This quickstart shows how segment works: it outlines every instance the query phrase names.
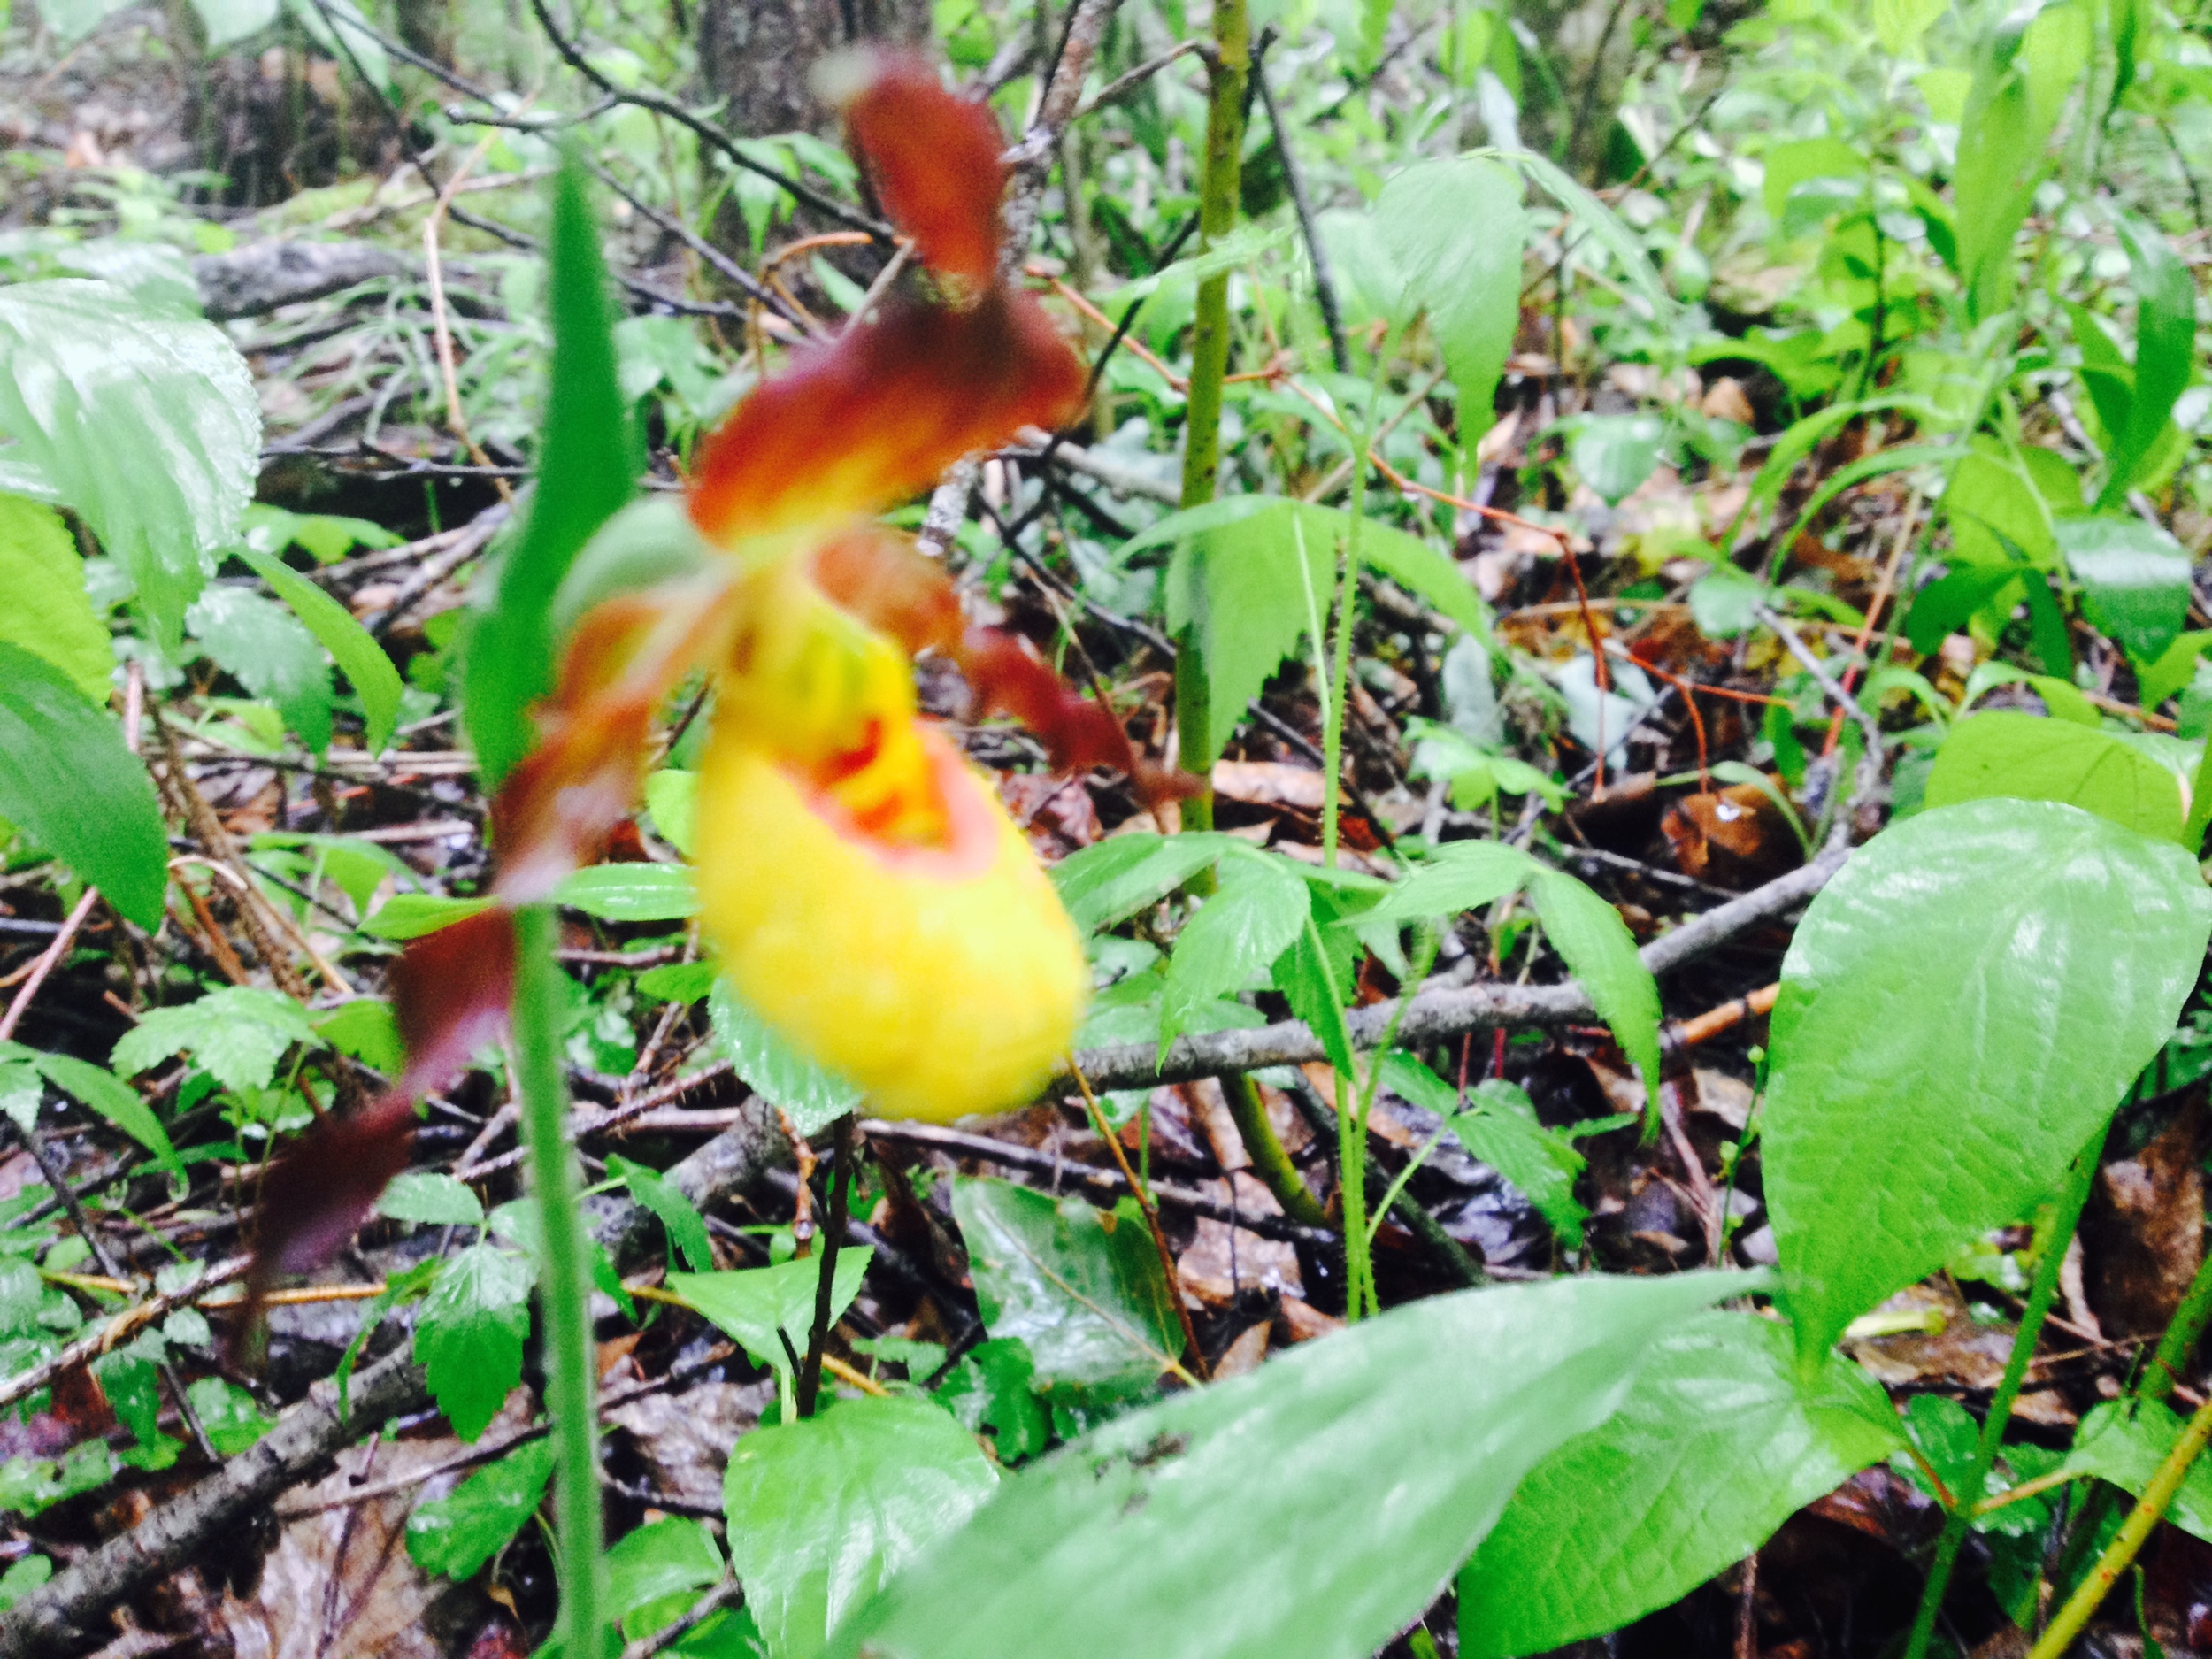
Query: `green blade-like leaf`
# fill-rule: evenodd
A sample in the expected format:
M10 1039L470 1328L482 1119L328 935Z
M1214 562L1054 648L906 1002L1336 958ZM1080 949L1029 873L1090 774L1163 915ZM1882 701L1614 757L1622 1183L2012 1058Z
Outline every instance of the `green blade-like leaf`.
M696 914L700 907L695 879L690 868L677 865L628 863L593 866L574 872L559 883L553 896L553 902L608 921L637 922L684 919Z
M1031 1349L1039 1388L1127 1394L1148 1385L1176 1359L1183 1340L1155 1248L1134 1202L1127 1200L1108 1217L1079 1197L1060 1197L998 1179L961 1177L954 1191L954 1212L965 1243L985 1325L994 1338L1020 1337Z
M345 673L360 699L365 717L365 747L370 754L380 753L389 742L397 719L403 687L398 672L385 651L340 603L271 554L242 547L234 554L254 570L291 609Z
M111 716L88 705L79 685L45 658L0 641L0 818L5 818L101 892L116 910L150 933L161 926L169 850L150 780Z
M1802 1355L1823 1354L1851 1319L1943 1263L1961 1242L2019 1218L2051 1188L2171 1030L2212 936L2212 902L2189 855L2066 804L1988 799L1924 812L1892 827L1861 849L1812 903L1787 952L1769 1043L1772 1057L1763 1129L1765 1188Z
M2178 842L2183 826L2182 796L2174 774L2130 744L2100 730L2012 710L1994 710L1965 718L1947 736L1928 778L1924 803L1932 809L1989 797L2057 801L2083 809L2147 836Z
M1547 868L1532 876L1526 891L1549 942L1583 987L1624 1051L1640 1071L1655 1108L1660 1075L1658 1028L1661 1009L1655 980L1639 956L1632 936L1617 910L1578 879Z
M64 522L51 508L20 496L0 494L0 593L8 596L0 611L0 640L42 657L62 671L96 704L106 703L115 660L107 629L87 595L81 559Z
M157 1164L179 1182L186 1180L186 1173L164 1125L133 1088L109 1070L67 1055L41 1053L31 1056L31 1062L48 1081L131 1136L153 1155Z
M2100 1403L2083 1418L2064 1468L2090 1474L2139 1496L2179 1437L2185 1423L2170 1408L2159 1401L2118 1400ZM2212 1543L2212 1467L2200 1459L2192 1464L2168 1511L2166 1519L2198 1538Z
M555 597L577 555L600 526L630 498L644 460L630 404L619 387L607 278L580 162L570 160L556 183L548 277L554 345L546 424L527 516L504 561L491 609L479 618L468 640L464 704L467 727L487 787L495 787L536 741L526 710L552 687L557 645L549 620Z
M261 430L258 405L246 365L223 332L207 322L151 311L107 282L65 279L0 288L0 430L16 441L4 452L12 490L35 482L37 495L78 512L135 582L138 599L165 650L176 649L185 608L201 590L217 551L234 545L258 474Z
M1394 175L1384 187L1375 208L1375 230L1404 280L1406 310L1424 310L1459 397L1458 431L1462 445L1471 445L1492 425L1494 396L1519 321L1524 227L1522 182L1509 169L1494 161L1459 157L1418 162Z
M1532 1472L1458 1578L1462 1659L1516 1659L1620 1628L1673 1601L1760 1546L1790 1515L1903 1444L1883 1392L1853 1364L1832 1356L1812 1382L1797 1375L1786 1328L1748 1313L1713 1310L1662 1338L1617 1412L1597 1429L1560 1448Z
M2101 511L2123 504L2128 489L2160 445L2176 403L2189 383L2195 364L2196 288L2188 267L2175 253L2167 238L2158 230L2122 219L2117 228L2131 261L2131 276L2138 303L2133 390L2124 424L2115 432L2107 458L2108 474L2097 503Z
M777 1659L817 1659L833 1629L927 1546L956 1532L999 1485L997 1474L971 1433L941 1406L919 1398L842 1401L822 1415L754 1432L738 1440L725 1473L725 1500L730 1562L746 1587L747 1602Z
M1111 837L1078 852L1054 866L1050 875L1072 920L1086 934L1114 925L1181 887L1237 844L1223 834L1192 833L1169 837L1136 833Z
M1524 850L1502 841L1462 841L1449 844L1436 858L1394 887L1370 914L1373 919L1397 922L1447 917L1489 904L1520 887L1541 866Z
M1762 1282L1741 1275L1687 1274L1662 1279L1589 1278L1428 1298L1296 1350L1245 1376L1122 1417L1010 1481L959 1534L915 1564L838 1631L829 1650L841 1659L1071 1659L1106 1653L1156 1659L1365 1659L1432 1602L1539 1460L1612 1411L1655 1337L1712 1301Z
M283 606L246 588L218 584L205 589L186 612L186 628L217 664L243 684L251 695L270 701L282 712L287 724L316 752L327 749L332 733L333 688L329 669L315 637Z

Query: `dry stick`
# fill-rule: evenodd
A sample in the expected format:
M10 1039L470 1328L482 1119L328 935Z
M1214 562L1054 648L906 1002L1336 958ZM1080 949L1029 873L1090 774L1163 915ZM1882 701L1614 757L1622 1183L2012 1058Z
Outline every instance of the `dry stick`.
M1349 360L1340 305L1327 251L1320 236L1309 191L1265 72L1264 54L1274 35L1271 27L1254 56L1252 80L1267 114L1296 216L1307 247L1314 277L1316 297L1330 342L1333 365L1338 374L1348 373Z
M1767 985L1702 1013L1661 1028L1662 1048L1675 1050L1694 1046L1772 1010L1778 995L1779 982Z
M1863 657L1881 611L1893 588L1903 556L1911 541L1916 525L1919 499L1916 493L1910 500L1898 535L1880 574L1878 584L1853 646L1854 660L1847 668L1842 682L1846 689L1855 690ZM1824 757L1832 757L1839 741L1845 711L1839 705L1835 710L1821 752Z
M1179 1270L1162 1228L1156 1209L1144 1185L1138 1180L1116 1133L1105 1118L1087 1079L1071 1056L1068 1064L1097 1133L1105 1142L1143 1214L1163 1271L1167 1289L1179 1323L1193 1370L1202 1381L1210 1379L1210 1370L1195 1333L1181 1287Z
M1134 1088L1283 1064L1301 1064L1327 1058L1318 1037L1302 1021L1287 1020L1259 1027L1179 1037L1162 1055L1153 1043L1124 1044L1079 1052L1072 1059L1096 1088ZM1414 1048L1477 1030L1556 1026L1592 1021L1595 1009L1584 987L1571 981L1549 985L1484 984L1417 991L1406 1009L1398 1041ZM1654 975L1670 972L1811 897L1822 888L1848 857L1848 848L1832 845L1809 864L1701 915L1641 948L1639 957ZM1397 1014L1400 1002L1394 999L1350 1012L1347 1020L1355 1048L1373 1048Z
M2212 1440L2212 1398L2208 1398L2190 1417L2180 1436L2146 1486L2140 1498L2085 1579L2078 1587L2028 1654L2028 1659L2061 1659L2120 1577L2129 1569L2154 1529L2164 1517L2195 1461Z
M1082 103L1073 112L1071 119L1079 119L1110 104L1187 55L1208 56L1213 50L1211 42L1202 39L1194 39L1184 42L1164 54L1132 69L1105 86L1094 96Z

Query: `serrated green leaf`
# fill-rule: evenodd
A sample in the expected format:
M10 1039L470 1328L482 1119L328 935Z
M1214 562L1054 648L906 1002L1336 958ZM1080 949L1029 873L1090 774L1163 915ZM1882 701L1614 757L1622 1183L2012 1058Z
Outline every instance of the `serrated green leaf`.
M668 1273L667 1288L745 1348L757 1362L787 1376L790 1369L785 1338L795 1352L805 1353L810 1333L821 1267L818 1260L799 1258L770 1267L706 1273ZM872 1255L872 1249L846 1248L839 1253L833 1286L831 1319L839 1318L857 1294Z
M94 704L106 705L114 659L107 629L86 594L81 557L62 519L51 508L14 495L0 494L0 591L8 595L8 603L0 609L0 640L42 657L65 674Z
M1533 857L1517 847L1500 841L1468 841L1449 843L1438 856L1394 886L1371 914L1377 920L1401 922L1450 916L1489 904L1518 888L1540 867Z
M726 979L718 979L709 997L710 1021L717 1046L729 1057L741 1079L770 1102L787 1110L802 1133L815 1133L861 1103L864 1091L801 1055L738 996Z
M725 1472L728 1552L759 1626L777 1659L818 1659L833 1629L927 1546L956 1532L996 1488L998 1477L972 1435L942 1409L925 1400L895 1397L843 1402L811 1418L758 1430L739 1440Z
M186 611L186 627L216 663L242 683L253 696L273 702L284 715L288 725L316 752L327 749L331 736L334 693L329 669L316 639L288 610L265 596L241 586L216 585L206 588Z
M549 622L555 597L577 556L592 536L631 497L644 459L631 404L620 390L605 269L580 162L572 158L564 166L554 188L547 281L554 345L536 480L523 524L502 565L492 608L479 618L469 635L465 670L464 715L487 787L495 787L537 741L526 710L553 686L557 642Z
M1102 1213L1080 1197L1061 1197L995 1179L961 1177L954 1188L954 1213L965 1244L985 1327L994 1338L1018 1337L1029 1347L1040 1390L1122 1395L1148 1386L1176 1361L1183 1340L1154 1245L1133 1200Z
M414 1338L413 1356L425 1366L431 1393L458 1439L472 1442L481 1434L520 1379L524 1343L530 1327L528 1300L534 1275L526 1261L496 1246L480 1242L457 1254L441 1271L422 1304Z
M1470 446L1491 426L1496 385L1519 321L1525 225L1522 180L1495 161L1457 157L1416 162L1386 181L1374 208L1375 230L1403 279L1406 311L1424 310L1459 397L1458 433L1463 446Z
M1165 837L1148 833L1133 833L1103 840L1064 859L1049 872L1076 927L1087 934L1113 925L1158 902L1215 864L1231 848L1231 838L1212 833L1194 833Z
M1925 811L1890 828L1859 850L1814 901L1789 947L1772 1020L1763 1146L1766 1196L1786 1275L1784 1295L1808 1363L1824 1352L1851 1319L1946 1261L1960 1242L2021 1217L2051 1188L2171 1030L2212 936L2212 897L2181 848L2139 836L2076 808L2046 802L1986 800Z
M481 1203L472 1189L454 1177L439 1171L406 1171L392 1179L373 1206L376 1215L416 1225L482 1225L485 1217Z
M280 994L251 987L227 987L190 1002L151 1010L116 1042L111 1059L118 1074L132 1078L159 1063L188 1051L224 1088L234 1090L269 1086L281 1056L296 1042L320 1048L322 1041L298 1004Z
M211 1446L222 1456L233 1456L250 1448L275 1426L276 1418L263 1412L250 1393L220 1377L208 1377L194 1381L186 1392Z
M2123 740L2101 731L2013 710L1993 710L1963 719L1947 735L1927 779L1924 804L1932 809L1989 797L2052 801L2076 806L2149 837L2178 842L2184 821L2181 791L2173 772Z
M180 1183L186 1179L185 1171L160 1120L129 1086L110 1071L73 1056L57 1054L35 1054L30 1062L57 1087L127 1133L152 1154L157 1164Z
M403 687L398 672L382 648L336 599L273 556L247 547L236 549L236 555L266 581L345 673L361 701L365 718L365 748L369 754L379 754L389 744L397 719Z
M1749 1314L1716 1310L1662 1337L1615 1415L1551 1455L1531 1473L1457 1579L1463 1659L1513 1659L1621 1628L1680 1597L1760 1546L1789 1516L1902 1444L1883 1392L1853 1364L1832 1356L1813 1383L1798 1377L1786 1328Z
M150 933L158 929L163 913L168 857L165 833L150 782L112 718L88 704L80 687L46 658L0 641L0 820L4 818L98 889L117 910Z
M2082 1420L2063 1467L2069 1471L2090 1474L2139 1496L2181 1434L2185 1421L2164 1403L2135 1398L2099 1402ZM2190 1466L2165 1517L2198 1539L2212 1543L2212 1466L2200 1459Z
M16 441L6 452L12 490L35 482L37 495L78 512L130 576L163 649L175 650L185 609L199 593L217 552L238 541L242 513L258 477L261 430L258 405L246 365L221 330L204 321L154 311L107 282L70 279L15 285L0 290L0 430Z
M1291 1351L1249 1374L1120 1417L1010 1482L955 1539L917 1563L839 1630L829 1651L840 1659L1036 1659L1088 1654L1141 1655L1153 1659L1359 1659L1417 1617L1494 1523L1525 1475L1555 1448L1601 1423L1626 1392L1650 1343L1696 1310L1763 1282L1740 1275L1686 1274L1655 1279L1596 1276L1428 1298Z
M1050 1444L1050 1421L1034 1393L1034 1362L1025 1343L1018 1338L993 1338L971 1349L936 1387L933 1396L974 1433L991 1432L1000 1462L1009 1465L1039 1455Z
M521 1531L542 1502L554 1463L551 1439L541 1438L521 1446L468 1477L448 1496L419 1506L408 1518L405 1533L408 1554L419 1569L457 1580L469 1578Z
M1588 1212L1575 1196L1574 1187L1586 1162L1570 1142L1540 1125L1525 1093L1509 1082L1490 1078L1469 1093L1471 1110L1449 1115L1447 1123L1468 1154L1493 1168L1538 1210L1568 1250L1582 1249Z
M405 1064L404 1046L391 1004L380 999L361 996L313 1018L316 1033L339 1052L357 1060L388 1077L397 1077Z
M700 904L695 879L689 867L668 864L626 863L596 865L576 871L562 880L553 895L553 902L604 920L621 922L664 921L687 918L697 913Z
M1302 931L1310 910L1308 885L1294 873L1264 859L1233 858L1221 862L1217 890L1203 902L1177 938L1165 979L1160 1033L1161 1049L1186 1031L1198 1011L1263 974Z

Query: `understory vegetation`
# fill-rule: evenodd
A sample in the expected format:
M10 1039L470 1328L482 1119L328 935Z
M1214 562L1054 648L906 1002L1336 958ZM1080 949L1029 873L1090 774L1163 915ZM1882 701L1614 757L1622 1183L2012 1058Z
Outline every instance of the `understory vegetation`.
M2212 234L2212 16L2193 0L0 0L0 1654L774 1659L1459 1659L2212 1654L2212 1258L2206 1252L2212 917L2212 395L2198 343Z

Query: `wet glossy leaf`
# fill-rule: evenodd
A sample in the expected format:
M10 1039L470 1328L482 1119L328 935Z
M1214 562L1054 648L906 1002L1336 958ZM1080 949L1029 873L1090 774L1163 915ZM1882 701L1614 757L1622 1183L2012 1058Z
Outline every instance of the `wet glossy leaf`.
M480 1435L520 1379L524 1341L530 1327L528 1296L534 1274L526 1260L488 1242L465 1248L448 1262L424 1300L414 1338L414 1357L426 1367L432 1394L458 1438L470 1442Z
M405 1535L409 1556L426 1572L440 1573L457 1580L471 1577L523 1528L543 1499L554 1462L551 1439L542 1438L519 1447L468 1477L448 1496L419 1506L408 1518Z
M167 846L161 817L147 772L126 746L118 723L86 701L81 687L61 669L18 646L0 641L0 818L14 824L37 844L99 889L115 909L150 932L159 926L167 879Z
M438 895L402 893L396 895L360 924L360 932L373 937L397 941L411 941L433 933L491 909L492 900L456 898Z
M748 1349L756 1361L783 1373L791 1370L785 1340L792 1350L804 1355L810 1333L822 1263L816 1258L799 1258L770 1267L707 1273L669 1273L668 1289ZM833 1286L831 1318L840 1317L857 1294L873 1253L870 1249L847 1248L839 1253Z
M184 609L199 592L219 551L234 543L258 474L261 430L258 405L246 365L224 333L208 322L152 311L106 282L66 280L19 284L0 292L0 429L17 441L0 460L0 487L63 504L82 517L136 584L137 595L165 647L175 647Z
M1126 1393L1148 1386L1178 1356L1183 1342L1153 1240L1132 1199L1104 1213L1077 1196L1061 1197L995 1179L962 1177L954 1188L954 1204L986 1328L995 1338L1018 1337L1029 1347L1040 1389Z
M1086 933L1112 926L1172 893L1228 851L1231 838L1213 833L1187 833L1166 838L1143 832L1108 838L1074 854L1052 868L1051 876L1073 922Z
M815 1659L833 1630L927 1546L957 1531L995 1489L999 1479L972 1436L942 1409L925 1400L895 1398L843 1401L814 1417L757 1431L739 1440L725 1472L725 1500L730 1557L774 1659Z
M42 657L65 673L94 704L106 705L115 658L106 627L87 595L81 559L65 526L51 507L15 495L0 494L0 591L8 595L8 603L0 609L0 640Z
M686 918L697 913L699 902L695 880L689 868L670 864L609 864L576 871L562 881L553 895L555 902L604 920L622 922L663 921Z
M709 1013L716 1043L733 1063L740 1078L772 1104L784 1108L803 1133L813 1134L862 1103L864 1091L800 1054L736 995L725 979L717 979L709 998Z
M670 1517L649 1522L624 1536L607 1554L608 1610L621 1623L625 1637L634 1640L652 1633L677 1617L692 1598L685 1594L716 1585L724 1574L723 1553L703 1525L693 1518Z
M2053 1186L2172 1028L2212 933L2212 901L2187 854L2068 805L1990 799L1926 811L1889 829L1859 851L1813 902L1791 944L1773 1016L1763 1137L1766 1194L1786 1277L1785 1297L1808 1360L1823 1353L1851 1319L1944 1262L1962 1241L2023 1217Z
M1849 1362L1831 1357L1815 1381L1800 1379L1786 1328L1751 1314L1714 1310L1661 1338L1617 1412L1601 1425L1562 1448L1535 1468L1457 1579L1463 1659L1511 1659L1624 1627L1678 1598L1760 1546L1789 1516L1901 1444L1883 1392Z
M1945 739L1927 780L1925 805L1933 808L1994 796L2062 802L2082 809L2150 837L2178 841L2183 826L2182 796L2173 772L2118 738L2099 730L2011 710L1994 710L1962 720Z
M206 588L185 613L186 628L214 661L256 697L275 703L291 729L318 753L329 746L334 689L328 667L315 637L284 607L248 588L219 584Z
M1034 1391L1035 1366L1026 1344L1019 1338L1000 1337L978 1344L950 1371L933 1394L971 1432L993 1435L1000 1462L1010 1465L1042 1453L1050 1442L1050 1422Z
M388 1218L419 1225L482 1225L486 1215L474 1190L449 1175L428 1171L410 1171L392 1179L374 1204L376 1213Z
M2185 626L2191 594L2189 555L2162 529L2128 514L2056 519L2054 532L2073 574L2082 585L2085 609L2089 619L2138 662L2155 661Z
M1502 1513L1522 1477L1553 1449L1604 1420L1628 1389L1653 1340L1703 1305L1759 1283L1739 1274L1586 1279L1432 1297L1300 1348L1249 1374L1123 1416L1014 1479L951 1542L927 1555L840 1630L830 1651L842 1659L1069 1659L1103 1652L1167 1659L1364 1659L1429 1606Z

